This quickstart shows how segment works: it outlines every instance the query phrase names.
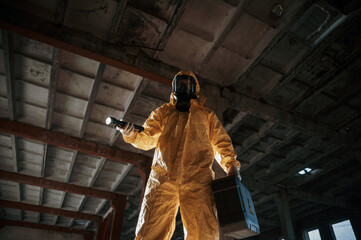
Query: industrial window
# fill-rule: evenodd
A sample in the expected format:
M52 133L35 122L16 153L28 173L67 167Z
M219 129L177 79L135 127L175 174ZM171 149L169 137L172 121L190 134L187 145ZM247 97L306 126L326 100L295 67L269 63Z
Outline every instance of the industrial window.
M311 240L321 240L320 234L318 229L315 229L311 231L308 231L308 239Z
M346 240L344 239L351 240L356 240L351 224L349 220L344 221L333 224L332 225L332 226L336 240Z

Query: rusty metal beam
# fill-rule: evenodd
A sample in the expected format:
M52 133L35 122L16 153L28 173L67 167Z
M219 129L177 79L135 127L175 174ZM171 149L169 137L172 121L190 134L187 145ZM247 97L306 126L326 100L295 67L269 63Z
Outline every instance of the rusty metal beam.
M126 198L126 196L119 194L114 193L101 190L84 187L78 186L72 184L59 182L42 178L25 175L17 173L9 172L0 170L0 179L10 181L46 188L77 194L82 195L98 198L111 200L114 199L121 199Z
M139 166L148 158L144 156L112 147L89 141L83 140L78 138L72 137L59 133L52 132L41 128L32 126L27 124L17 122L13 122L6 119L0 118L0 132L15 135L21 137L43 142L53 145L79 151L90 155L94 155L107 158L107 159L119 162L133 164Z
M15 209L19 209L28 211L37 212L59 216L61 216L78 219L88 220L98 222L101 220L101 216L78 212L61 209L42 206L24 203L8 201L4 200L0 200L0 206L2 207Z
M126 201L124 200L113 200L109 203L111 203L111 207L113 208L113 219L111 229L111 235L110 239L120 239L121 235L122 226L124 213L126 205Z
M63 232L76 234L89 235L94 235L94 231L76 229L63 227L48 225L44 224L32 223L28 222L24 222L9 220L2 219L1 221L0 219L0 225L11 226L23 227L34 228L40 229L53 231L58 232Z
M108 221L108 216L106 219L102 219L100 223L98 224L97 233L96 240L102 240L105 238L103 237L107 227Z

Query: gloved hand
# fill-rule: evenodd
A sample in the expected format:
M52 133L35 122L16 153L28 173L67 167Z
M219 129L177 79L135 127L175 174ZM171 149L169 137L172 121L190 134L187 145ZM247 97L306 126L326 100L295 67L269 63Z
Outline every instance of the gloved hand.
M241 176L237 166L232 166L232 167L229 171L227 175L229 176L232 175L238 175L238 177L241 181Z
M134 133L134 125L133 123L129 123L129 122L122 128L121 128L117 126L116 129L120 131L124 136L129 137Z

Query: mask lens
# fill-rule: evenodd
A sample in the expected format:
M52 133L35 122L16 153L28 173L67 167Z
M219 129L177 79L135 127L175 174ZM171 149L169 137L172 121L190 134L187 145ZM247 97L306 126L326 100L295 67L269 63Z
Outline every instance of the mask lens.
M187 94L191 94L191 81L188 79L181 79L179 82L179 86L180 92L187 93Z
M195 87L196 83L194 78L190 76L186 75L179 75L174 78L173 92L177 95L180 94L188 94L191 96L195 94Z

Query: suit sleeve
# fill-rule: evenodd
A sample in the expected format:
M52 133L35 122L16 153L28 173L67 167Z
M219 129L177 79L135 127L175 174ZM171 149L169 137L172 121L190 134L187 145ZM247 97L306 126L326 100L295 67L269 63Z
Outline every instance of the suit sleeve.
M210 138L213 149L215 153L215 157L217 161L221 166L225 172L230 173L232 166L237 166L240 170L240 162L236 158L237 156L234 150L231 139L228 134L223 127L222 124L217 117L213 111L210 116Z
M155 110L154 110L143 125L144 129L144 131L140 132L135 131L132 135L128 137L123 135L123 140L124 138L125 142L130 143L135 147L146 151L156 147L159 138L162 132L163 128L163 119L162 112L160 108L159 108Z

